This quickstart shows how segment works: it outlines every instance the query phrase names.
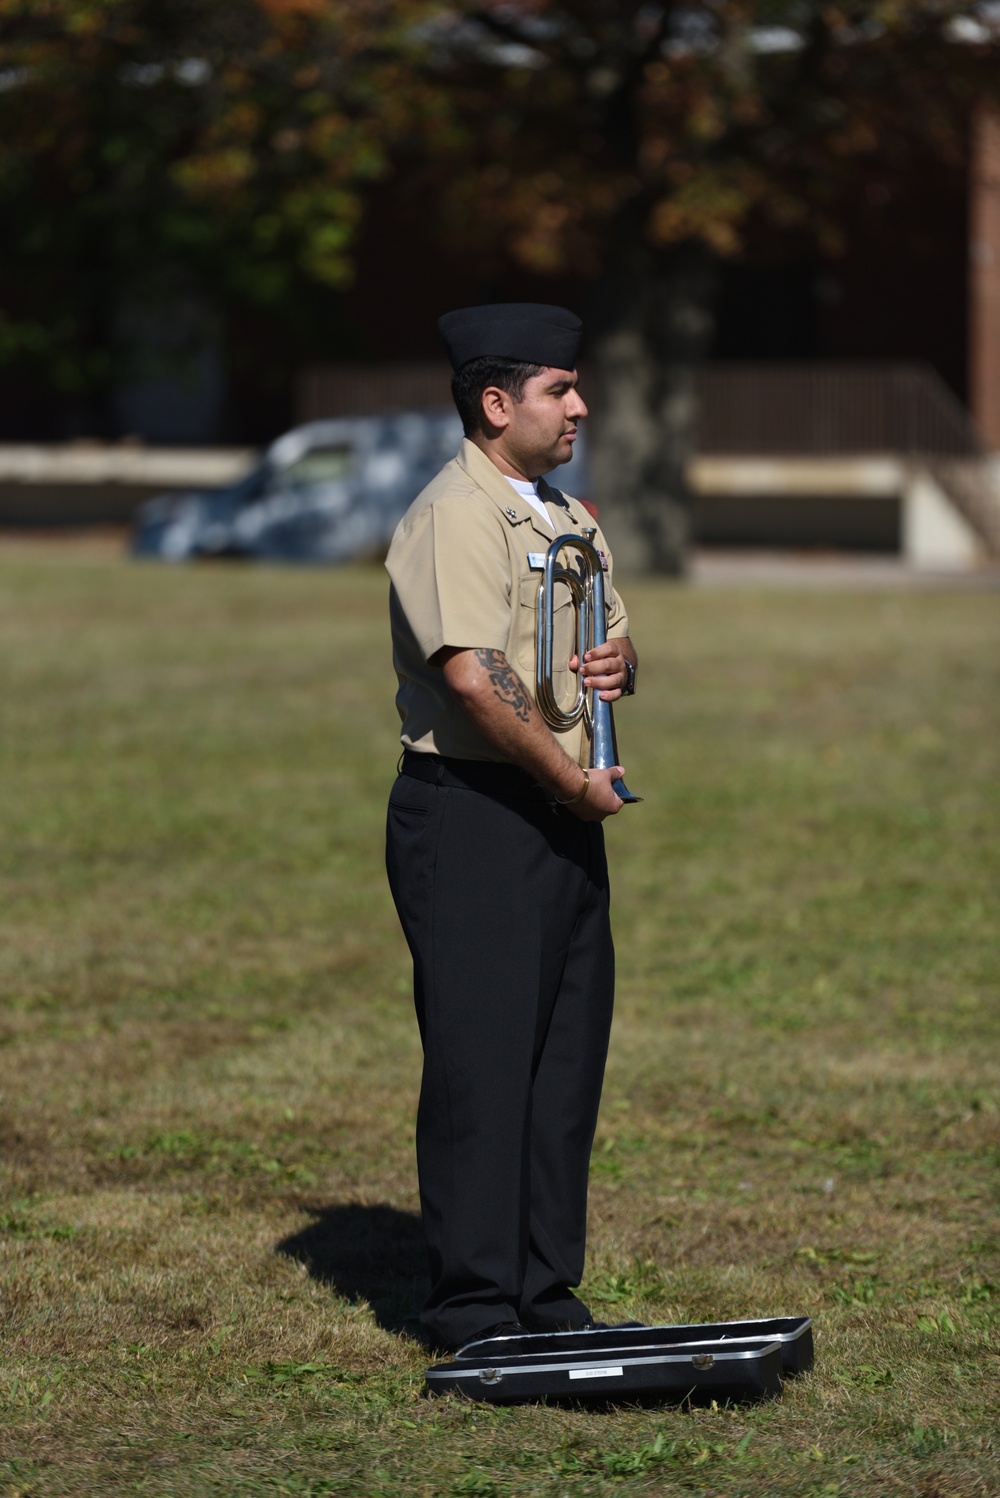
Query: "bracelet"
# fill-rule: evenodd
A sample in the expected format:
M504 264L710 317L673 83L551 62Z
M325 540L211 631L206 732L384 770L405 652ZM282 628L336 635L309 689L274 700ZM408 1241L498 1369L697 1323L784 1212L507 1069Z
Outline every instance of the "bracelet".
M589 790L590 784L590 778L587 770L583 770L584 778L584 782L581 789L575 796L568 800L559 802L560 805L570 807L582 801L586 796Z

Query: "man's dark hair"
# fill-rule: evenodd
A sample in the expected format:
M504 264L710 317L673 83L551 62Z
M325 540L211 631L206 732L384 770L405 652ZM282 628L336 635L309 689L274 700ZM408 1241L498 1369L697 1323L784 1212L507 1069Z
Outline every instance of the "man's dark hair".
M452 380L452 394L467 437L473 436L482 427L482 395L486 388L495 386L509 393L517 403L522 400L526 381L542 372L545 366L500 356L481 356L467 361L454 374Z

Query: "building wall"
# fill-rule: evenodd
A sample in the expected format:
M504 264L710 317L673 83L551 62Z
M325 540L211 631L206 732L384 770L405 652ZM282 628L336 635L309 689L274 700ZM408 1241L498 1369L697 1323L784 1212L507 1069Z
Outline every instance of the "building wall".
M713 356L725 360L814 360L918 362L928 363L963 402L967 396L968 346L966 309L968 265L967 238L968 198L965 169L930 166L920 184L859 182L855 196L844 214L840 252L824 256L770 238L744 262L725 267Z

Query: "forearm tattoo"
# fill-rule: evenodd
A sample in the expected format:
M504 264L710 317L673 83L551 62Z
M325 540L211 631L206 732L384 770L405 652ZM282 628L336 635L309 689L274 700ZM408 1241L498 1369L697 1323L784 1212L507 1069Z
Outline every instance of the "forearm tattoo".
M521 680L507 661L502 651L492 649L477 649L474 656L487 673L496 697L512 708L518 718L523 722L528 722L531 714L532 702Z

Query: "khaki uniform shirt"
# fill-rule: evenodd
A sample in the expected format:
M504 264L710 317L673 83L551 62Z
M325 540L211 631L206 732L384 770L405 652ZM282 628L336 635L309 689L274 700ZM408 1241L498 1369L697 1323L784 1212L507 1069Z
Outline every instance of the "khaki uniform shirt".
M442 669L428 662L443 647L501 650L534 699L536 618L541 571L532 568L557 535L596 525L585 507L540 481L539 492L555 527L551 531L480 448L466 438L458 454L419 495L397 528L385 563L392 583L390 605L394 665L400 682L396 701L402 722L401 743L412 750L471 760L502 760L502 756L479 733L447 687ZM575 621L565 585L555 589L553 666L557 701L572 705L578 679L567 667L575 648ZM613 585L610 554L599 528L593 542L608 560L605 582L608 639L628 635L628 618ZM590 744L582 723L554 735L572 759L585 767L589 762Z

